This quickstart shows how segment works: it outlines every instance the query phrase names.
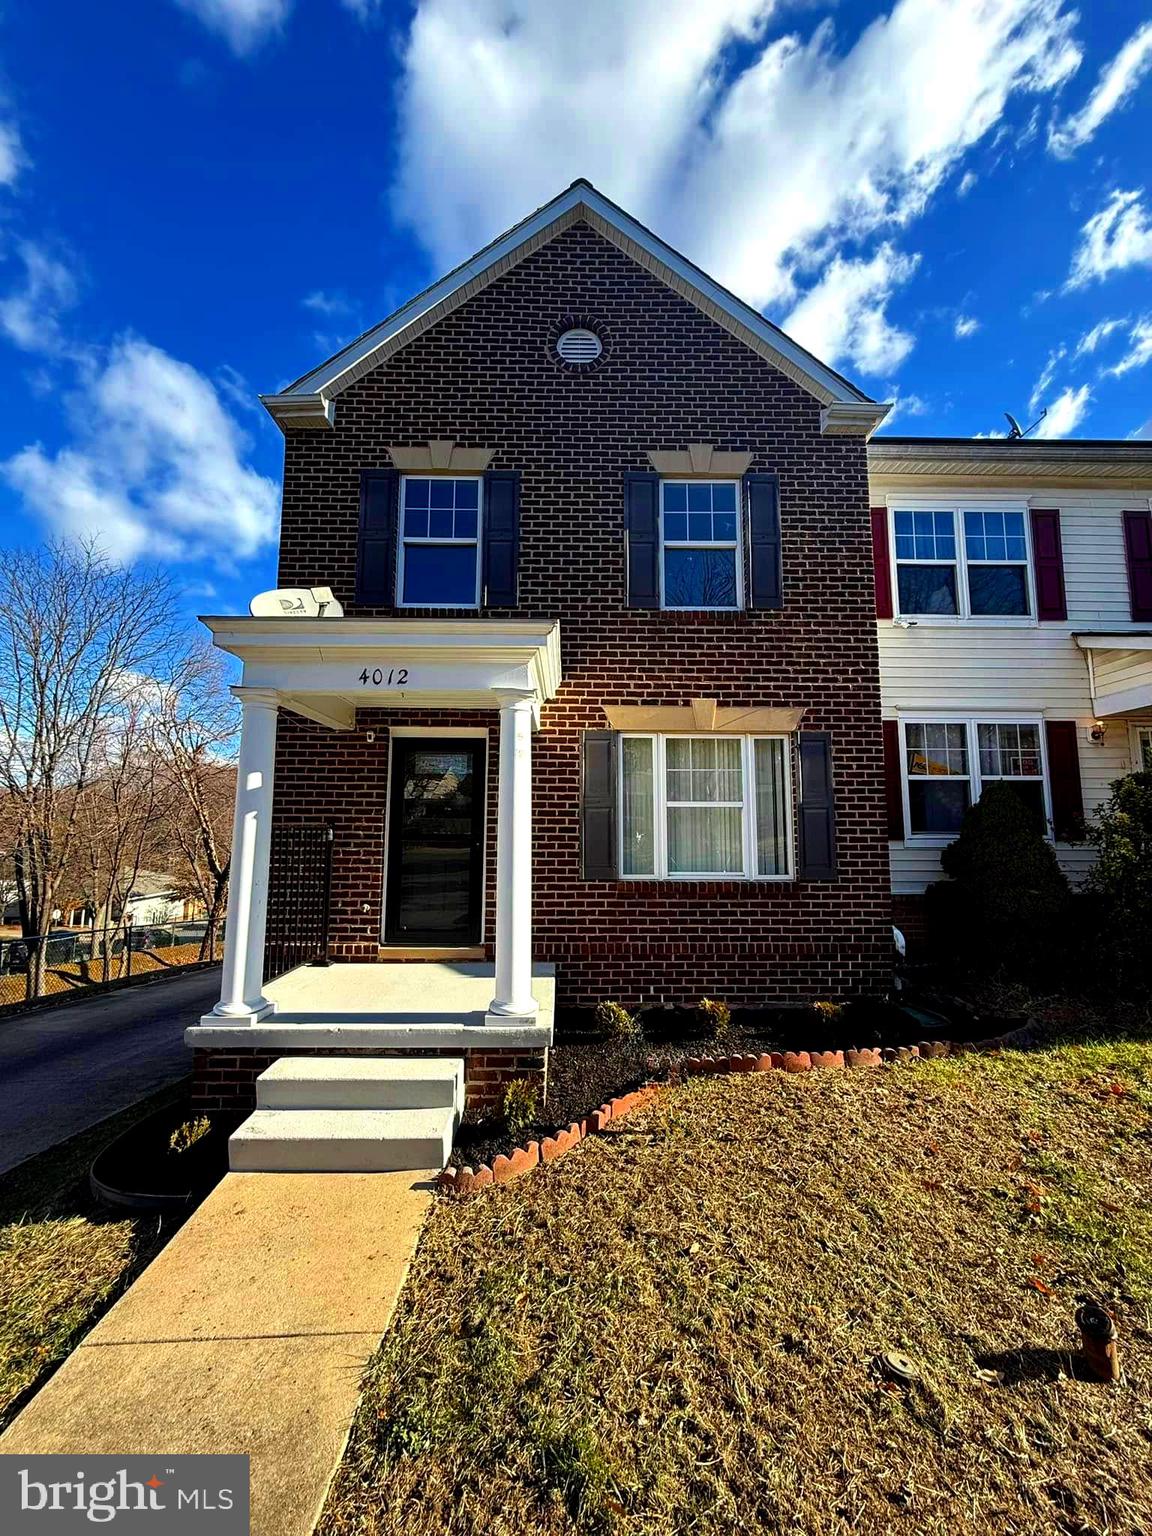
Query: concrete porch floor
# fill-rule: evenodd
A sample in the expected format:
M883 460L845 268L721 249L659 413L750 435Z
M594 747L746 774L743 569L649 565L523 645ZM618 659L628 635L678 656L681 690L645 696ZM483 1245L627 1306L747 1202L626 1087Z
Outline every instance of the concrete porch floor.
M264 986L264 995L278 1006L276 1016L315 1020L341 1016L375 1022L452 1021L482 1026L495 984L495 967L492 962L419 962L335 963L327 967L300 966ZM533 967L533 989L542 1022L550 1022L554 1007L554 967L539 963Z
M535 1018L489 1020L486 1013L495 989L495 967L491 961L470 962L395 962L334 964L328 967L300 966L264 986L265 996L276 1004L276 1011L250 1023L207 1015L184 1035L187 1045L203 1048L271 1048L304 1047L501 1049L546 1047L551 1044L555 993L554 967L546 962L533 965L533 992L539 1008Z

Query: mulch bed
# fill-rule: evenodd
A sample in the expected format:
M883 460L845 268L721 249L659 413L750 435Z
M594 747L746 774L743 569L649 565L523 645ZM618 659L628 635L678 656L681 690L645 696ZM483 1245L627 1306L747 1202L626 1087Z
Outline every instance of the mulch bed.
M591 1015L575 1010L557 1015L555 1041L549 1056L547 1097L539 1118L511 1134L502 1121L487 1120L461 1125L448 1167L490 1165L496 1155L509 1155L516 1147L554 1135L560 1129L585 1118L600 1105L649 1081L664 1081L685 1057L806 1050L831 1051L853 1047L900 1046L940 1038L967 1040L1003 1033L1017 1026L1021 1020L977 1016L955 1000L934 996L922 1003L851 1002L832 1020L809 1007L734 1010L730 1027L721 1034L709 1031L701 1013L694 1009L665 1009L644 1014L642 1034L613 1038L591 1028Z

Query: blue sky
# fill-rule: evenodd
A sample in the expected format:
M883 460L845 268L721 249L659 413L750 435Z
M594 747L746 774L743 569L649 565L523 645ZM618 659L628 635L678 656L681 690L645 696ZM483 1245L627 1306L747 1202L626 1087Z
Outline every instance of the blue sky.
M114 8L64 0L0 11L0 365L6 410L0 453L0 506L7 543L92 531L117 557L166 563L185 587L188 611L243 611L252 592L273 584L281 437L254 400L300 373L581 174L879 398L898 401L888 431L956 435L1001 432L1006 408L1055 436L1152 437L1152 13L1146 0L1116 0L1075 9L1059 0L890 0L880 3L747 0L418 0L118 0Z

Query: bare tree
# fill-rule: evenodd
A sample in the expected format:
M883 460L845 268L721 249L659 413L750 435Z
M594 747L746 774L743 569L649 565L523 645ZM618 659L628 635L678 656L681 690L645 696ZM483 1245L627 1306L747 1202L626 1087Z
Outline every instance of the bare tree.
M186 651L170 675L152 719L152 734L166 840L174 856L166 869L174 876L177 889L200 900L207 914L207 927L201 947L201 958L215 958L217 937L227 903L232 819L236 777L235 748L239 708L228 690L224 659L205 644Z
M0 786L6 793L12 859L24 934L42 937L51 924L62 877L74 853L82 806L111 723L125 712L126 702L152 689L174 647L173 591L162 573L127 569L108 561L93 540L10 552L0 576ZM32 993L43 991L43 944L32 945Z

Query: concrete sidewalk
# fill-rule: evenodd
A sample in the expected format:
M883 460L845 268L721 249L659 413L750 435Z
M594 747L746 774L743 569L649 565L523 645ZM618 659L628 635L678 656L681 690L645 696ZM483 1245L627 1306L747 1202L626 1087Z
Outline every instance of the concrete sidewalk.
M312 1530L342 1452L358 1397L361 1372L388 1324L430 1201L432 1175L392 1172L361 1174L229 1174L124 1296L91 1332L0 1439L0 1453L132 1453L237 1452L251 1455L252 1531L257 1536L307 1536Z

